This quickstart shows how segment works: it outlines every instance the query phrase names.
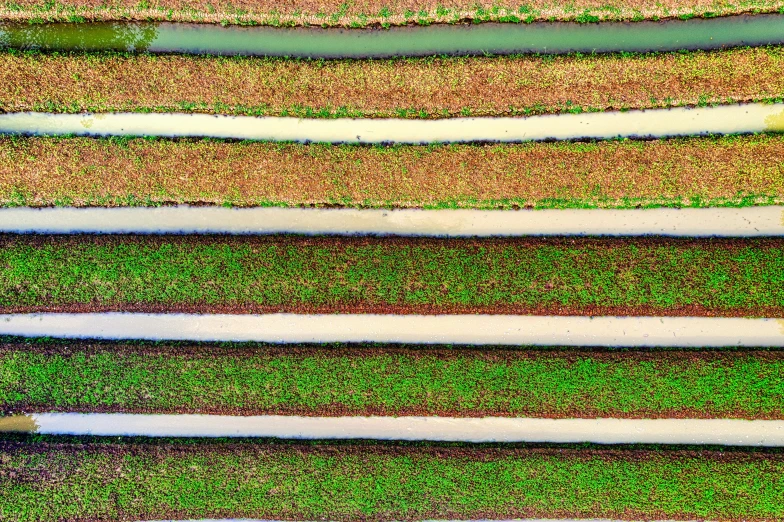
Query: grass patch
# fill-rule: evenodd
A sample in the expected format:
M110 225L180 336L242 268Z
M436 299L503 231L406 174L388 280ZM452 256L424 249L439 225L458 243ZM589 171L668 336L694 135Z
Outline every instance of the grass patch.
M535 449L531 448L484 448L467 446L323 445L198 442L189 444L165 442L84 444L9 440L0 444L0 514L11 520L99 519L130 520L239 517L277 519L384 520L510 518L644 518L769 520L784 516L781 482L784 463L776 453L753 452Z
M544 350L357 347L286 347L223 345L137 345L124 343L91 345L64 342L0 345L0 413L44 411L96 411L100 412L337 415L389 415L597 417L781 418L784 395L784 354L777 352L718 351Z
M180 236L153 237L113 236L23 236L0 237L0 308L5 311L60 310L102 310L240 312L288 311L331 312L438 313L455 312L572 314L581 315L781 315L784 310L784 251L781 240L549 239L472 240L343 238Z
M602 4L588 0L556 4L543 0L533 0L524 4L506 4L486 1L478 2L429 0L413 2L402 0L370 0L348 3L341 0L330 0L316 4L308 0L301 0L283 5L272 0L238 0L214 2L198 0L185 3L174 0L115 0L98 4L84 0L5 0L2 5L4 19L19 21L54 21L79 22L103 20L118 20L200 22L243 25L353 27L383 26L388 27L392 25L470 22L530 23L536 21L574 21L582 24L600 21L633 21L681 18L724 16L747 13L772 13L784 9L780 0L754 0L737 3L717 3L698 0L669 0L641 6L637 1L621 0Z
M138 206L187 203L235 206L314 206L511 209L518 208L599 208L740 206L784 203L784 135L765 135L662 139L647 141L622 140L486 145L373 146L312 144L145 138L56 138L0 137L0 206Z

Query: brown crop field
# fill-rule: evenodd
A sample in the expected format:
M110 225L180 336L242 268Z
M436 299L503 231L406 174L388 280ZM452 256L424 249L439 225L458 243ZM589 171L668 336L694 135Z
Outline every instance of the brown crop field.
M438 118L460 116L507 116L551 113L637 109L779 100L784 96L784 49L772 47L713 52L666 53L649 55L620 55L543 57L533 56L503 57L315 61L262 58L129 55L108 54L64 55L13 52L0 54L0 111L95 112L119 111L192 112L309 117L389 117Z
M768 204L784 202L784 135L761 135L712 138L686 138L645 141L604 141L592 143L535 143L492 145L452 145L379 147L201 140L0 137L0 205L11 206L199 204L318 206L513 208L616 207L679 205L690 206Z
M63 1L6 0L0 6L0 19L18 21L65 21L76 22L100 20L148 20L271 25L364 27L370 25L390 25L444 23L460 21L499 21L503 22L568 21L588 22L617 20L628 21L699 16L721 16L745 13L768 13L780 11L784 6L782 0L753 0L745 2L732 2L725 0L664 0L653 3L636 0L577 0L566 2L551 2L547 0L529 0L519 4L484 1L447 0L443 2L434 0L329 0L316 2L311 0L241 0L209 2L205 0L70 0Z

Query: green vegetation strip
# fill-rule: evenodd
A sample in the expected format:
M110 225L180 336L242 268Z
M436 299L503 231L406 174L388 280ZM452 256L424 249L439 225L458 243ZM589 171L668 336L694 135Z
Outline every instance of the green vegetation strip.
M571 315L721 315L784 316L784 244L778 239L723 240L633 239L511 239L455 240L400 238L314 238L291 236L232 237L210 236L5 236L0 236L0 310L7 312L44 311L174 311L242 313L283 311L308 312L451 313L532 313Z
M410 24L427 25L435 23L481 22L531 23L537 21L574 21L580 23L592 23L602 21L639 21L648 19L710 17L750 13L784 12L782 0L745 0L741 2L701 0L664 0L648 4L631 0L621 0L553 2L546 0L528 0L522 3L481 0L468 2L461 0L322 0L317 3L306 0L279 2L272 0L220 0L212 2L204 0L107 0L99 3L87 0L5 0L0 5L0 19L36 23L58 21L76 23L96 21L172 21L247 25L344 27L357 28L378 25L385 27Z
M5 520L135 520L237 517L304 520L384 520L514 518L566 518L770 520L784 518L784 459L776 452L570 449L451 446L325 445L206 442L117 443L41 442L28 439L9 439L0 444L0 515Z
M332 347L275 347L252 345L149 345L109 343L95 345L54 343L15 344L0 345L0 411L8 414L59 411L157 413L272 414L329 416L356 415L527 416L539 417L714 418L780 419L784 417L784 351L617 351L393 348L382 346L362 348Z

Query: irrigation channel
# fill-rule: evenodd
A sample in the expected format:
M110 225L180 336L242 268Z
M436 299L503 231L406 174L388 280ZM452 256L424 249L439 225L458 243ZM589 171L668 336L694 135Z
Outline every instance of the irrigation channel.
M156 314L107 312L103 313L45 313L0 315L0 335L67 338L212 341L251 341L275 343L360 343L364 342L481 345L604 346L633 347L784 347L784 319L758 318L562 316L537 316L468 314L460 315L302 314L231 315L227 314Z
M622 137L645 138L784 131L784 103L750 103L698 108L680 108L601 112L574 114L570 113L521 117L483 117L435 119L303 119L292 117L261 117L171 113L137 113L57 114L29 112L0 114L0 133L31 135L124 136L201 137L236 139L333 143L393 143L426 144L442 142L515 142L548 140L605 139Z
M784 206L772 206L736 208L638 209L619 210L605 209L575 209L507 211L503 210L429 210L407 209L389 210L361 209L277 208L241 208L171 206L167 207L81 208L0 208L0 233L107 234L131 233L138 234L270 234L285 233L315 235L382 235L454 237L533 236L555 235L578 236L636 236L655 235L681 237L741 237L784 236Z
M0 431L60 435L183 437L261 437L316 440L327 439L416 440L463 442L511 442L633 444L703 444L784 447L784 420L702 419L564 419L488 417L482 418L419 417L413 416L388 417L384 416L312 417L268 415L258 416L240 416L185 414L174 415L102 413L43 413L39 414L0 417Z
M291 28L226 26L208 24L136 22L27 24L13 23L0 25L0 48L82 51L107 51L228 55L255 55L324 58L378 58L400 56L507 54L529 53L656 52L686 49L715 49L743 46L755 46L784 43L784 15L770 14L627 23L613 22L582 24L572 22L452 24L360 29L319 28L309 27Z

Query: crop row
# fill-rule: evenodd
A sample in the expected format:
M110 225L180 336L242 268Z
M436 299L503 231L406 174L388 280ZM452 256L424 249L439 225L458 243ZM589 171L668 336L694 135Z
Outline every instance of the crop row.
M782 418L784 394L784 353L777 351L720 351L516 349L490 349L369 346L365 347L317 346L210 345L109 343L97 344L39 341L31 345L11 342L0 345L0 411L7 413L62 411L155 413L186 413L318 415L391 415L581 417L675 418Z
M95 112L120 111L195 112L324 118L345 117L373 117L438 118L460 116L524 115L551 113L638 109L774 100L784 98L784 78L778 73L784 66L784 49L776 46L722 51L645 54L402 59L398 60L295 60L266 58L100 54L44 54L36 52L0 52L0 111Z
M375 146L242 142L208 140L53 138L0 137L0 206L102 206L174 204L178 203L247 206L339 205L352 207L497 208L533 207L544 208L691 206L738 206L784 202L784 135L772 135L665 139L646 141L565 142L485 145Z
M384 520L539 518L684 519L767 520L784 518L784 497L780 486L784 465L780 452L657 450L501 448L422 445L354 444L310 445L253 441L238 443L194 441L129 442L104 440L85 445L83 441L9 439L0 442L0 511L4 519L19 521L70 519L127 521L160 519L243 518L311 520Z
M779 316L784 310L784 251L781 240L561 239L452 240L401 238L313 238L293 236L7 236L0 237L0 308L4 311L173 311L246 313L257 312L505 313L579 315L676 315Z

